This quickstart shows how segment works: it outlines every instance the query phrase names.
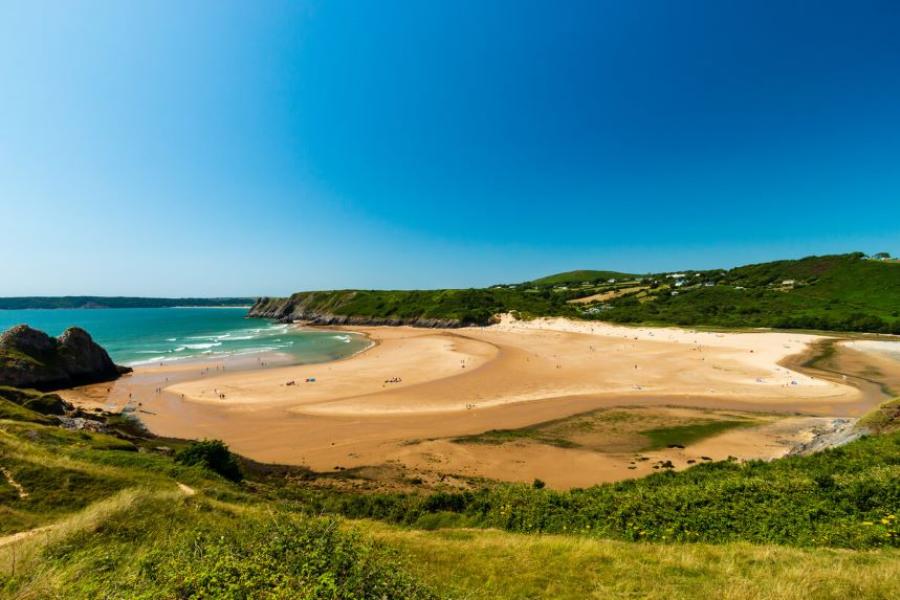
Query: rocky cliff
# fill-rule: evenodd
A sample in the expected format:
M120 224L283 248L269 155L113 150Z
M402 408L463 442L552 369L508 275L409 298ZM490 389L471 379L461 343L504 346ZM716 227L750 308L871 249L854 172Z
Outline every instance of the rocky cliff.
M378 325L399 326L403 325L430 328L459 328L473 321L468 319L435 317L412 310L404 310L389 306L378 306L361 305L369 292L345 291L334 292L304 292L295 294L288 298L259 298L248 312L248 316L274 319L284 322L299 321L315 325Z
M93 341L87 332L79 328L70 328L57 338L52 338L45 333L31 328L26 325L19 325L0 334L0 385L43 390L52 390L90 383L113 380L132 369L114 364L105 350Z

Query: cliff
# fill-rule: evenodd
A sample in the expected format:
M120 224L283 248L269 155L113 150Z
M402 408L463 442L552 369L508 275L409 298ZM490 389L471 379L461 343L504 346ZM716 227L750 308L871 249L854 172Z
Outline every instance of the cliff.
M404 325L431 328L454 328L487 322L489 314L465 312L436 311L430 306L422 303L416 292L383 292L350 290L325 292L301 292L286 298L259 298L248 312L248 316L274 319L284 322L301 321L316 325L382 325L397 326Z
M87 332L79 328L70 328L57 338L52 338L45 333L31 328L26 325L20 325L0 334L0 385L21 388L32 388L46 391L90 383L113 380L132 369L114 364L105 350L93 341Z

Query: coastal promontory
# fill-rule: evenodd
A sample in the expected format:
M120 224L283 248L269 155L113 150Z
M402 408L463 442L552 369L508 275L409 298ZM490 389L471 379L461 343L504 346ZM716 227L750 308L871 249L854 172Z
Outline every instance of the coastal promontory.
M0 334L0 384L20 388L32 388L46 391L91 383L113 380L125 373L130 372L130 368L116 365L102 347L95 343L87 332L77 327L67 328L57 339L26 325L18 325Z

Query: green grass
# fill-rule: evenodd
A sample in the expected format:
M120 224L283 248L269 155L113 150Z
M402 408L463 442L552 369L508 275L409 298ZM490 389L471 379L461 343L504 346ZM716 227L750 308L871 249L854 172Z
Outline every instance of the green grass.
M591 598L688 598L724 595L731 598L896 597L900 583L897 519L900 507L900 433L873 436L821 454L762 463L714 463L626 482L564 492L521 485L488 483L476 491L416 494L361 494L309 487L289 469L264 469L245 464L245 481L234 483L201 466L183 465L140 441L143 452L135 452L133 443L109 436L67 431L30 422L0 420L0 462L28 493L27 498L0 476L0 535L46 526L39 534L0 547L0 596L27 598ZM340 516L378 518L379 522L346 520ZM182 442L155 440L179 449Z
M525 441L565 448L593 448L609 446L611 439L617 448L632 447L642 450L654 450L677 444L685 446L735 428L752 426L759 423L759 419L734 417L712 420L703 416L693 417L648 415L642 410L600 409L513 429L498 429L452 438L453 443L496 445ZM648 427L654 423L668 423L657 427ZM642 447L638 447L642 439L646 442Z
M402 551L407 557L406 570L454 597L472 600L522 600L540 598L567 600L630 598L668 600L706 598L751 599L799 599L892 598L900 595L900 550L853 552L817 548L812 550L742 543L673 545L669 544L643 544L561 535L524 535L491 530L465 530L417 531L370 522L355 522L354 527Z
M31 422L46 424L52 424L56 421L51 417L46 416L12 402L0 396L0 419L4 419Z
M900 430L900 397L898 397L883 403L860 419L857 425L875 433L886 433Z
M0 400L5 400L11 403L16 404L30 411L46 415L63 415L67 405L63 399L56 394L42 392L30 389L20 389L7 386L0 386Z
M438 492L431 494L385 494L365 496L312 492L299 497L308 509L416 526L438 513L444 524L487 527L525 533L567 533L632 541L705 542L722 543L740 541L794 545L863 548L900 545L900 433L870 437L811 456L793 457L770 461L704 463L680 472L662 472L640 479L565 491L539 489L519 484L490 485L472 492Z
M453 443L468 444L475 444L498 445L525 440L531 441L563 448L575 448L579 445L567 439L550 435L537 427L526 427L517 429L501 429L489 430L483 433L457 437L452 439Z
M900 333L900 264L865 260L860 253L806 258L792 261L779 261L735 268L731 270L704 274L699 280L715 280L715 287L682 288L676 297L665 291L655 294L652 301L640 303L634 298L628 297L610 301L609 308L596 317L615 322L638 323L670 323L684 325L711 325L725 327L772 327L777 328ZM792 290L779 289L781 282L789 279L797 282Z
M427 588L405 573L392 551L340 529L334 521L278 512L249 510L200 497L181 497L173 490L168 493L138 492L131 502L87 527L72 530L35 550L13 575L0 576L0 590L27 597L56 598L285 598L314 599L349 598L434 598Z
M601 282L605 283L610 279L616 279L617 281L634 279L637 275L613 271L591 270L575 270L542 277L529 282L534 285L561 285L579 283L586 283Z
M640 433L648 439L650 443L644 450L654 450L676 445L686 446L706 438L711 437L732 429L751 426L758 423L756 421L743 419L739 420L719 420L668 427L664 427L641 431Z
M251 487L235 485L203 467L179 465L171 457L155 452L134 452L131 443L101 435L72 432L34 424L0 420L0 462L27 494L26 498L4 478L0 476L0 535L49 526L40 534L12 544L0 544L0 596L54 598L126 597L131 598L187 597L196 598L434 598L426 588L403 571L392 551L339 528L334 520L306 517L256 495ZM179 482L193 487L197 495L188 497L177 489Z

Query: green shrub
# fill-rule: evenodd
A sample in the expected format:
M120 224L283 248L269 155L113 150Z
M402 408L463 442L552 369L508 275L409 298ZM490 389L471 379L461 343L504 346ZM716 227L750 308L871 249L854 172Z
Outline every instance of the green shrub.
M458 513L466 523L524 533L572 533L630 540L779 543L803 546L828 546L858 548L900 545L900 433L864 438L842 447L807 456L741 463L730 461L702 464L680 472L662 472L644 478L565 491L542 489L537 485L497 484L476 491L371 495L311 491L303 498L307 510L333 512L352 517L373 518L411 526L434 526L430 514L439 514L441 524L451 521L446 513Z
M243 473L236 458L221 440L204 440L191 443L188 447L178 452L175 459L179 464L201 466L217 473L228 480L238 482L243 479Z

